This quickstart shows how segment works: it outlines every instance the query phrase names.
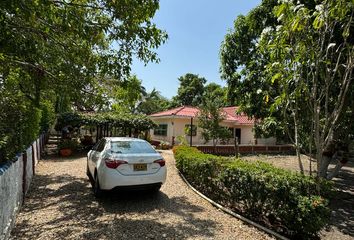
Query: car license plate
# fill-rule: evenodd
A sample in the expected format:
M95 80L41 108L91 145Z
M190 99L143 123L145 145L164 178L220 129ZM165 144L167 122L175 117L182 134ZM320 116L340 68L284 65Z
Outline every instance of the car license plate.
M134 171L146 171L147 169L147 164L134 164Z

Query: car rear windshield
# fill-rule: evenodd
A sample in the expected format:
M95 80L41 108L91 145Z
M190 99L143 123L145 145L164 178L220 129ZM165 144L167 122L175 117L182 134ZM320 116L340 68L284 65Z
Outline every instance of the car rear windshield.
M130 154L147 153L156 153L156 152L151 146L151 145L145 142L137 141L118 141L114 142L111 142L111 151L114 153Z

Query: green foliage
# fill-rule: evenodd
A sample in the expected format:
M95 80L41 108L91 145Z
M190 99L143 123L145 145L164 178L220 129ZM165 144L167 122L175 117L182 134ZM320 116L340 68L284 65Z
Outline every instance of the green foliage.
M195 187L211 198L242 213L247 216L255 220L272 225L277 230L292 237L296 237L304 238L315 235L325 226L329 219L328 199L331 194L332 184L325 180L318 180L312 177L306 176L277 168L269 164L262 162L248 162L238 159L221 157L202 153L195 148L183 146L178 146L173 149L175 155L177 167Z
M144 95L146 95L146 91L144 87L142 85L140 80L134 75L130 77L129 77L127 81L121 85L116 87L114 90L114 94L113 98L116 102L111 106L114 110L119 112L134 113L139 101L141 101Z
M137 108L137 112L142 113L148 115L158 112L163 111L169 108L171 104L169 100L161 95L158 90L153 89L151 92L146 94L146 96L143 96L143 100L138 104Z
M55 127L56 130L59 131L64 127L70 125L73 127L79 127L85 125L93 126L100 125L109 124L114 127L122 129L134 129L138 131L145 131L154 128L156 125L147 116L139 114L125 114L114 112L109 112L90 114L85 114L73 112L69 112L67 113L59 114L57 118L57 123Z
M323 160L325 153L331 152L331 146L340 141L347 147L351 140L354 124L352 120L354 116L354 85L352 76L354 67L354 30L353 25L354 5L352 0L326 1L279 1L265 0L246 16L240 16L236 19L234 30L226 35L221 48L221 67L222 77L228 82L229 90L229 96L241 105L241 110L249 116L265 121L255 128L258 136L274 136L281 137L294 143L296 148L316 153L316 158L320 167L318 174L322 177L327 177L328 164Z
M231 105L227 98L227 93L226 89L215 83L210 83L206 85L206 79L195 74L188 73L179 78L180 84L177 95L173 97L172 101L170 105L174 107L183 105L188 106L199 106L209 99L218 99L223 107L224 106Z
M55 120L55 111L53 105L50 101L43 101L40 106L41 113L41 117L40 126L41 132L47 132L49 129L53 124Z
M20 153L26 149L39 135L39 124L41 117L41 111L30 104L26 99L22 98L15 97L11 95L7 95L4 91L0 100L0 163L8 161L13 160L16 154ZM19 101L20 98L23 101Z
M73 3L65 1L14 1L9 4L5 2L0 3L0 23L2 27L0 36L1 48L1 72L5 73L11 68L19 68L30 77L21 80L22 86L20 90L24 92L38 105L41 95L41 91L53 90L58 94L65 93L74 97L79 95L81 91L90 92L100 82L107 80L107 76L114 79L124 80L129 74L132 61L134 55L146 63L150 61L158 62L157 54L152 50L164 43L168 35L158 28L151 20L159 6L159 2L154 0L142 1L111 1L81 0Z
M354 5L352 1L346 0L338 1L322 1L315 7L310 5L291 2L285 2L274 9L279 21L279 26L263 35L259 42L259 50L269 55L269 61L264 72L269 78L279 76L274 83L281 89L275 99L278 99L272 105L271 109L279 108L285 108L289 111L283 113L283 119L294 119L294 125L297 124L300 132L300 146L304 149L308 149L312 144L318 163L318 176L327 177L328 164L324 161L326 153L338 151L340 149L331 149L336 142L340 142L348 147L350 140L348 133L354 129L353 118L353 104L354 84L351 76L354 69L354 44L353 40L354 32L353 23ZM308 132L312 133L309 138Z
M53 109L58 113L75 110L85 111L104 110L108 108L108 92L116 86L123 83L130 74L130 66L134 57L146 63L150 61L159 62L155 49L166 41L167 33L157 28L152 19L159 6L159 1L153 0L126 1L122 0L114 1L81 0L75 1L53 1L39 0L37 1L0 1L0 93L2 97L0 105L1 109L0 138L0 161L12 159L15 153L22 151L24 146L30 143L39 134L39 125L42 130L47 130L53 121ZM150 123L142 117L138 116L134 121L133 125L143 129Z
M279 89L276 84L273 85L268 82L264 72L265 66L269 61L269 56L259 51L258 47L260 37L265 33L274 28L278 25L277 20L273 13L273 8L278 5L278 0L263 0L260 5L253 9L245 16L239 15L234 22L234 29L226 34L220 49L221 73L221 77L226 80L228 85L227 94L228 99L231 103L240 106L240 110L245 113L250 117L257 119L262 119L270 115L270 105L275 100L272 95L278 95ZM275 116L277 121L281 112L275 111L271 114ZM276 132L282 132L282 129L276 129ZM279 123L273 126L282 127ZM264 126L261 128L269 132ZM259 135L264 133L258 130Z
M188 141L187 143L186 135L180 135L176 137L176 139L179 143L179 144L184 146L188 146Z
M202 130L202 138L207 142L212 139L214 147L218 141L222 141L228 139L232 137L230 131L225 127L220 126L220 124L225 118L224 114L221 109L222 103L222 99L205 99L204 104L200 106L200 112L198 115L198 125Z
M222 106L225 106L230 105L228 101L227 100L227 93L226 89L215 83L210 83L204 86L203 100L202 98L202 100L203 102L209 99L219 99L221 103Z
M61 131L64 127L69 125L73 127L78 127L84 123L86 123L85 118L82 114L80 114L73 112L66 112L57 115L57 122L55 128L56 131Z
M78 144L77 140L73 139L66 139L62 140L57 146L58 150L67 149L72 149L70 150L75 151L79 146L79 142Z
M118 112L127 113L142 113L148 115L157 112L165 110L169 107L170 103L167 99L160 95L160 93L154 89L150 92L147 92L141 81L135 76L136 75L129 77L128 81L114 88L113 94L113 98L114 102L112 105L112 109Z
M200 76L195 74L189 73L185 74L185 75L178 78L180 84L177 95L173 99L173 105L178 106L184 105L191 106L197 106L201 103L204 91L204 84L206 83L206 79L203 77L198 77Z

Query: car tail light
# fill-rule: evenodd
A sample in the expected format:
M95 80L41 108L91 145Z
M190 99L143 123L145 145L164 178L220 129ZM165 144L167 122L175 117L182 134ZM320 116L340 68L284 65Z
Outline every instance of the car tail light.
M165 166L165 160L163 159L158 159L160 160L155 160L154 163L158 163L160 166L161 167Z
M109 168L115 169L116 168L123 164L126 164L127 162L122 160L118 160L114 159L106 158L105 161L106 166Z

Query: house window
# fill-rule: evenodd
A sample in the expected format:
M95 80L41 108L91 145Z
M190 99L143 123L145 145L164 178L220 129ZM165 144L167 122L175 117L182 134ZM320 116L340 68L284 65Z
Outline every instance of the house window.
M192 125L192 132L191 130L191 126L190 124L186 124L185 127L185 131L188 136L196 136L197 134L197 127L196 125Z
M157 128L154 129L154 135L165 136L167 136L167 129L168 125L166 124L159 124Z

